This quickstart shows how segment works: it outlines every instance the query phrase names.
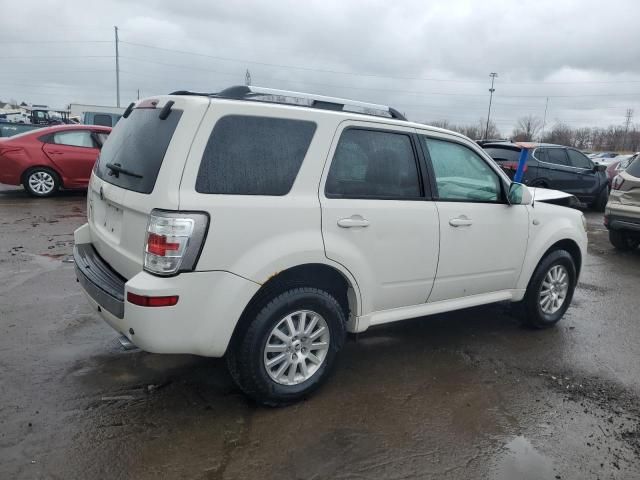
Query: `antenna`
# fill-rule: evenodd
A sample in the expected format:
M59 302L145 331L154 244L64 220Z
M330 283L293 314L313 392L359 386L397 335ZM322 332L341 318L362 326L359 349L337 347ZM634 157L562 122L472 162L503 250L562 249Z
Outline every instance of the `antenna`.
M245 84L246 86L250 86L252 82L250 71L247 68L245 75Z

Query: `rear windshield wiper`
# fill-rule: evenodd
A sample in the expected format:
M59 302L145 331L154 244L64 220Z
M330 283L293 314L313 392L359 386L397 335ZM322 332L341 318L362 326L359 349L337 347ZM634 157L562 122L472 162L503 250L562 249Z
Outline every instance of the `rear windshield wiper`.
M114 172L114 176L117 178L120 173L137 178L143 178L143 176L137 173L131 171L124 168L119 164L115 163L108 163L107 162L106 167L113 172Z

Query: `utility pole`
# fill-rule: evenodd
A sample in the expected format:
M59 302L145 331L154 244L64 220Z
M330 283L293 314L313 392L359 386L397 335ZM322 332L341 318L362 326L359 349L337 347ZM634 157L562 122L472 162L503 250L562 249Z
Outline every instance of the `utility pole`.
M245 79L245 84L246 86L250 86L251 84L251 75L248 69L246 70Z
M541 143L543 139L544 131L546 124L546 119L548 107L549 99L549 97L546 97L545 109L544 112L543 123L541 132L540 137L540 141Z
M114 25L115 39L115 54L116 76L116 85L117 103L117 107L120 107L120 82L119 59L119 48L118 27Z
M633 109L627 109L625 116L626 117L625 124L625 129L622 148L624 150L626 146L627 136L629 128L631 123L631 119L634 113Z
M137 100L141 99L140 98L140 90L138 87L137 92Z
M490 98L488 112L487 120L486 125L484 139L487 140L488 131L490 119L492 100L493 93L495 92L494 83L495 79L498 75L498 73L492 72L491 74L490 72L491 82L491 88L489 89L490 93Z

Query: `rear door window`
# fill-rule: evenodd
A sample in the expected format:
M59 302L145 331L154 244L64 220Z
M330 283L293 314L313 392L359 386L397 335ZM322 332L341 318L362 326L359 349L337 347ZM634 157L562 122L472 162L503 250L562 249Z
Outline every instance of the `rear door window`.
M77 131L70 131L58 132L53 134L53 143L61 145L90 148L95 148L96 146L91 134L92 132L88 130L81 130Z
M410 135L400 133L349 128L342 133L326 180L325 193L328 197L389 199L414 199L422 196L416 159Z
M199 169L196 182L196 192L207 194L256 195L282 196L287 194L292 187L315 132L316 124L309 121L255 116L229 115L218 120L207 143Z
M567 156L564 149L560 148L549 148L545 149L547 154L547 162L552 164L564 166L569 166Z
M109 139L102 148L96 172L97 176L107 182L128 190L148 194L152 192L167 149L182 115L182 111L178 109L172 109L168 117L163 120L159 118L159 109L134 109L128 117L120 120L109 135ZM136 174L136 176L115 172L107 167L111 163Z

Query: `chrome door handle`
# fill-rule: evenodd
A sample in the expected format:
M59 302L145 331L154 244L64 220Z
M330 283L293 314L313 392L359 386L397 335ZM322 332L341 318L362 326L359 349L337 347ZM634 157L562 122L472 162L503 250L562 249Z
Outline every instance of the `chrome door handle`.
M472 220L467 217L463 215L460 216L455 218L451 218L448 223L453 227L468 226L472 225Z
M349 217L338 219L337 224L340 227L344 228L365 227L369 227L369 221L359 215L353 215Z

